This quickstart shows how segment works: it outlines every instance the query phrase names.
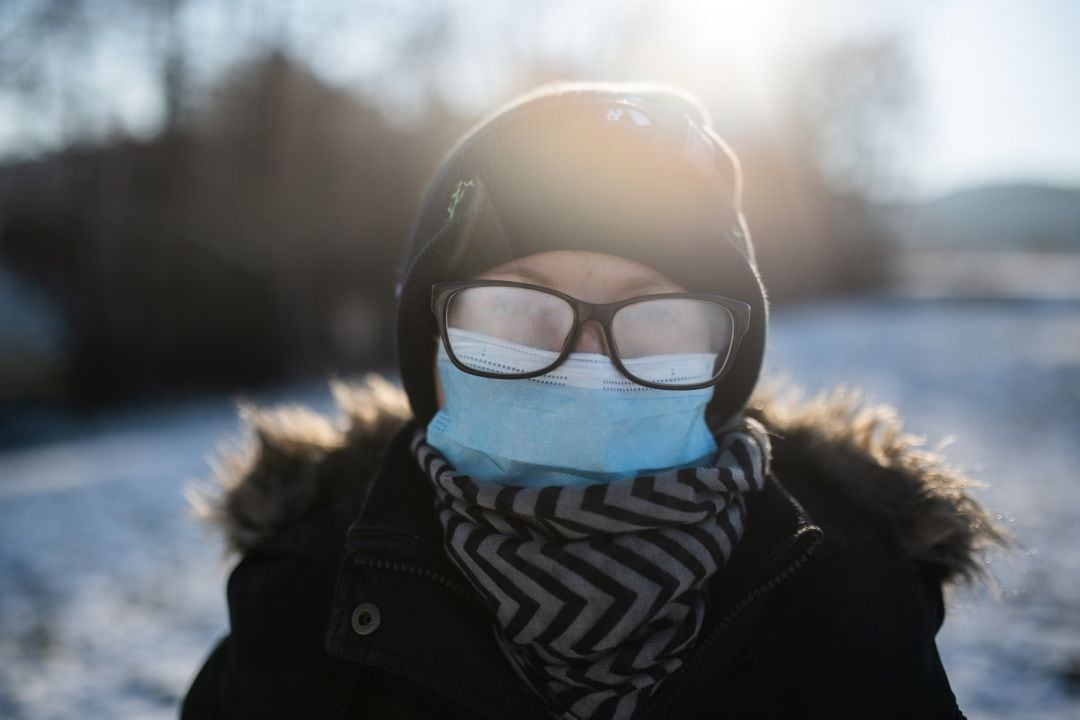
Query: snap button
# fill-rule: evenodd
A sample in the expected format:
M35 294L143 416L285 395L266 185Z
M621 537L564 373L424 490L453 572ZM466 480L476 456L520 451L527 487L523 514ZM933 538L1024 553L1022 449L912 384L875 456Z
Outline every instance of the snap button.
M369 635L376 631L381 622L381 613L378 607L372 603L362 603L354 609L351 619L352 629L358 634L364 636Z

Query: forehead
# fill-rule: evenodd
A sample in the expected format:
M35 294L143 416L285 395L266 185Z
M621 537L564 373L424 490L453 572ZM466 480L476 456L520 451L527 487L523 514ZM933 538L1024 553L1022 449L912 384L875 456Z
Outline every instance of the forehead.
M637 295L686 291L683 287L653 268L632 260L609 254L586 251L563 250L540 253L509 261L481 274L479 278L515 280L545 286L591 302L610 302Z

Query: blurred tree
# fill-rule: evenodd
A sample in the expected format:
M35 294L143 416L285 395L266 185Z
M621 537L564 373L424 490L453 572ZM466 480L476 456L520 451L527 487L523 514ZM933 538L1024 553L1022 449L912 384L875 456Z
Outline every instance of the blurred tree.
M460 120L437 114L437 130L398 131L373 107L325 85L286 56L276 53L236 70L220 83L207 106L154 140L72 150L10 169L0 188L5 219L0 250L8 260L61 295L74 330L73 385L89 402L184 384L245 384L331 371L349 372L389 361L392 352L387 307L392 294L394 268L416 199L439 150L461 129Z
M745 205L759 251L757 255L774 301L783 302L812 295L863 292L887 285L893 264L896 244L873 197L895 193L903 179L897 167L898 145L909 128L916 105L911 65L898 38L887 38L818 48L802 62L793 62L778 118L778 132L741 139L737 146L747 175Z
M890 195L902 188L903 176L899 169L912 152L903 152L911 137L917 104L916 79L903 42L897 35L860 41L850 41L820 49L805 62L794 65L796 70L789 82L788 107L784 114L792 123L791 139L795 144L812 149L815 162L831 185L843 193Z
M182 10L185 0L152 0L143 7L150 11L153 18L157 20L161 42L161 83L163 102L163 112L162 129L167 132L175 129L179 126L184 113L185 105L190 101L188 87L189 83L188 72L189 63L186 51L185 39L180 20Z

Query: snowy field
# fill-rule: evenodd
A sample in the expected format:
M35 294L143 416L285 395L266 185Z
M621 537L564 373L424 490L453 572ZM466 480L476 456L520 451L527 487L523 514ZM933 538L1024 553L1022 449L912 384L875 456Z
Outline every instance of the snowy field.
M1001 302L884 300L870 302L822 304L776 312L767 360L768 373L785 375L814 392L842 382L865 389L872 398L898 406L910 430L934 442L953 435L947 455L990 486L978 496L1006 519L1025 551L994 562L1000 594L965 593L952 598L939 645L962 708L970 718L1080 718L1080 436L1080 302ZM217 539L184 516L183 485L207 472L206 459L220 439L238 432L229 397L157 410L119 413L68 439L0 454L0 718L166 718L175 717L178 700L216 638L227 629L223 586L228 572ZM328 392L322 385L289 388L268 399L301 401L325 410L330 404Z

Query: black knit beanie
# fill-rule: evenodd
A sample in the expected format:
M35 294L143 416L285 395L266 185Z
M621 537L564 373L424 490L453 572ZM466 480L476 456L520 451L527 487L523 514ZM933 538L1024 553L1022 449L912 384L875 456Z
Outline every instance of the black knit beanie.
M434 377L437 327L431 308L431 284L469 278L510 260L550 250L574 249L606 253L632 259L656 269L691 292L716 293L751 304L750 326L731 368L716 387L707 415L718 425L742 410L756 383L764 352L768 308L740 204L741 178L736 157L712 129L706 111L695 98L677 88L647 84L561 83L542 87L512 101L474 127L452 148L425 192L413 224L398 284L398 347L401 378L416 418L425 424L437 411Z

